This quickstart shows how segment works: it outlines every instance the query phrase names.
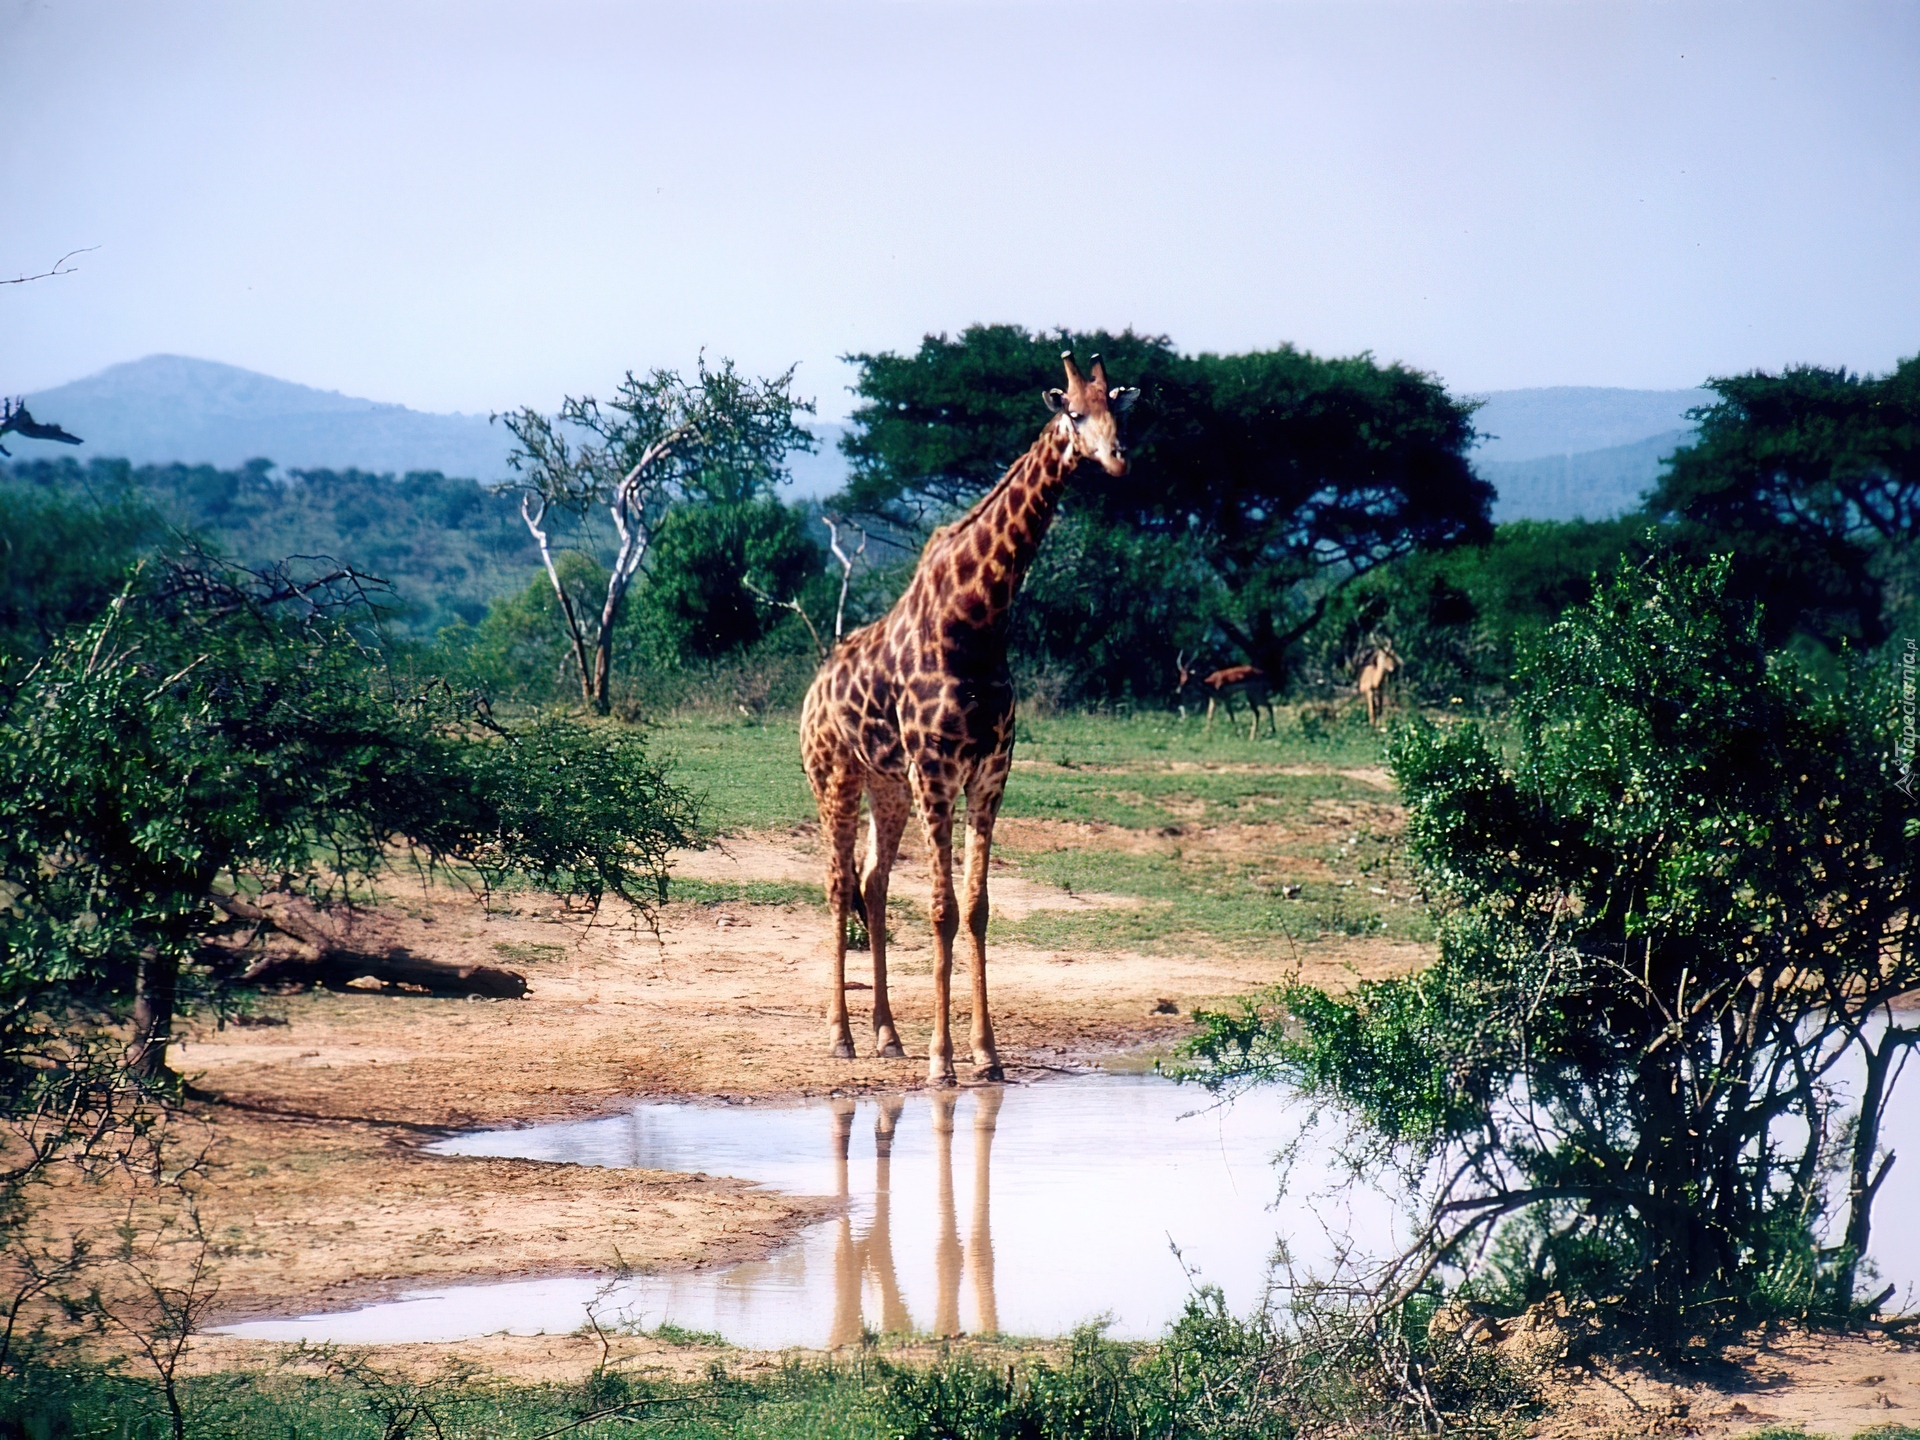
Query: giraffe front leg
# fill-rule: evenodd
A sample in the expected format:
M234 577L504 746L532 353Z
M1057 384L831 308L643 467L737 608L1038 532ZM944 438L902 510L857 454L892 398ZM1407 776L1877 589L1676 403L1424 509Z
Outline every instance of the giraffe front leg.
M944 787L923 777L918 796L926 830L932 883L931 906L935 951L933 970L934 988L933 1032L929 1042L928 1071L929 1083L940 1086L956 1083L950 1027L950 999L953 946L959 927L958 907L952 879L952 795Z
M820 790L820 808L823 833L829 844L827 887L833 927L827 1014L830 1052L835 1059L852 1060L855 1056L846 998L845 977L848 922L856 880L854 858L855 838L862 784L859 778L839 771Z
M995 1081L1005 1079L997 1051L988 1002L986 938L990 914L988 880L993 830L1001 797L1000 785L976 786L968 798L965 886L965 918L970 944L972 992L971 1038L973 1058L981 1079Z
M875 776L869 787L869 840L863 868L862 888L873 967L872 1022L876 1055L885 1059L905 1056L890 1005L887 965L886 907L890 875L911 809L911 794L906 783Z

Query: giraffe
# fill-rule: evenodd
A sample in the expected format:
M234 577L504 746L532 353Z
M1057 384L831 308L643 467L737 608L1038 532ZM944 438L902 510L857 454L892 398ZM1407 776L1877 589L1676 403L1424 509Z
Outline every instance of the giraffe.
M1068 385L1042 396L1051 416L1032 446L964 517L930 536L908 587L886 617L851 634L835 648L808 690L802 713L801 751L829 849L827 884L833 933L827 1018L832 1055L851 1060L855 1052L846 999L847 916L857 912L865 921L873 963L872 1024L878 1056L904 1055L887 989L885 916L889 877L911 809L920 809L932 875L931 911L935 944L933 1032L928 1051L928 1077L935 1086L955 1083L949 1016L953 947L964 915L972 958L971 1049L979 1079L1002 1080L986 991L987 874L994 826L1008 774L1014 737L1014 698L1005 655L1011 603L1046 532L1067 478L1084 459L1115 477L1129 470L1117 420L1139 394L1135 388L1111 387L1098 354L1084 378L1069 350L1061 355ZM964 795L966 832L965 911L956 900L952 836L957 804ZM865 855L857 878L853 853L863 792L870 812Z

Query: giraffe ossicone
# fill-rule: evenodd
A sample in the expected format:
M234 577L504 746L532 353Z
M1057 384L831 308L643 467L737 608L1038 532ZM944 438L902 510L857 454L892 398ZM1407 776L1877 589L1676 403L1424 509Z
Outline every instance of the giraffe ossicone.
M1084 459L1119 477L1129 469L1117 419L1137 397L1137 389L1110 386L1100 355L1083 376L1069 350L1062 357L1067 384L1042 396L1051 416L1030 448L965 516L931 535L906 590L884 618L847 636L834 650L808 690L802 713L801 747L828 851L827 886L833 936L827 1014L831 1053L851 1060L855 1051L846 998L847 919L858 911L865 921L873 963L872 1024L877 1055L904 1055L889 999L886 963L886 900L890 875L910 813L919 808L928 845L934 947L934 1021L928 1049L928 1078L938 1085L955 1080L949 1018L954 943L964 922L972 960L971 1051L980 1078L1003 1079L990 1016L986 982L989 858L1014 744L1014 697L1006 656L1010 606L1052 520L1067 479ZM966 833L964 904L953 878L953 831L963 798ZM869 811L865 853L856 874L855 845L863 794Z

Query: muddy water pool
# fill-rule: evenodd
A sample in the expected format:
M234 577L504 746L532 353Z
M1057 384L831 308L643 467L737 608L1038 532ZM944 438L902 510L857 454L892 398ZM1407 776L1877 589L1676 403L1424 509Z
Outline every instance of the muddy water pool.
M603 1324L653 1329L666 1321L753 1348L830 1347L858 1341L863 1332L1060 1334L1092 1318L1109 1318L1117 1338L1157 1336L1199 1282L1219 1286L1239 1313L1262 1297L1279 1236L1296 1267L1322 1271L1343 1242L1378 1255L1400 1240L1405 1221L1390 1186L1349 1185L1323 1131L1283 1172L1273 1159L1300 1127L1301 1109L1280 1090L1259 1091L1220 1107L1201 1091L1152 1077L1098 1076L1023 1086L821 1101L801 1106L642 1103L610 1118L462 1135L432 1147L439 1153L721 1174L844 1201L840 1211L762 1261L617 1280L566 1275L424 1289L356 1310L234 1325L221 1332L257 1339L352 1343L458 1340L493 1333L570 1333L592 1308ZM1891 1177L1877 1210L1875 1253L1886 1279L1920 1283L1920 1104L1900 1104L1887 1142L1912 1158Z
M1331 1177L1322 1165L1295 1164L1281 1205L1273 1152L1299 1122L1282 1093L1267 1091L1218 1107L1202 1090L1151 1077L1102 1076L1019 1086L823 1101L799 1107L644 1104L605 1119L469 1134L435 1145L436 1152L733 1175L792 1193L844 1197L844 1214L815 1225L768 1259L703 1270L627 1278L603 1294L604 1279L559 1277L433 1288L354 1311L232 1326L225 1332L253 1338L370 1343L575 1330L592 1302L601 1317L652 1329L665 1320L754 1348L840 1345L874 1332L1057 1334L1093 1317L1112 1316L1115 1336L1149 1338L1178 1314L1194 1283L1218 1284L1240 1311L1259 1300L1278 1233L1289 1235L1295 1260L1318 1260L1346 1233L1372 1241L1392 1235L1392 1200L1369 1189L1328 1199Z

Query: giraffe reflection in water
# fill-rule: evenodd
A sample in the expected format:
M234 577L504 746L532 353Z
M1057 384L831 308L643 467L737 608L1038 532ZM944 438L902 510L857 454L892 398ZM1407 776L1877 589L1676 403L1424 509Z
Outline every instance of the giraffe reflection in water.
M974 1090L973 1141L974 1184L969 1235L964 1248L959 1237L953 1173L956 1090L934 1090L929 1094L937 1180L936 1300L931 1333L943 1337L963 1334L959 1311L962 1271L971 1271L975 1334L999 1333L991 1226L990 1172L993 1143L1003 1092L995 1086ZM875 1124L874 1216L864 1233L856 1238L853 1218L845 1207L850 1195L849 1152L857 1105L852 1098L835 1098L832 1107L837 1197L843 1202L835 1251L835 1309L827 1345L832 1348L859 1343L869 1327L862 1303L869 1280L878 1296L877 1333L906 1334L915 1329L896 1276L891 1233L891 1160L894 1134L904 1107L903 1096L880 1096Z

